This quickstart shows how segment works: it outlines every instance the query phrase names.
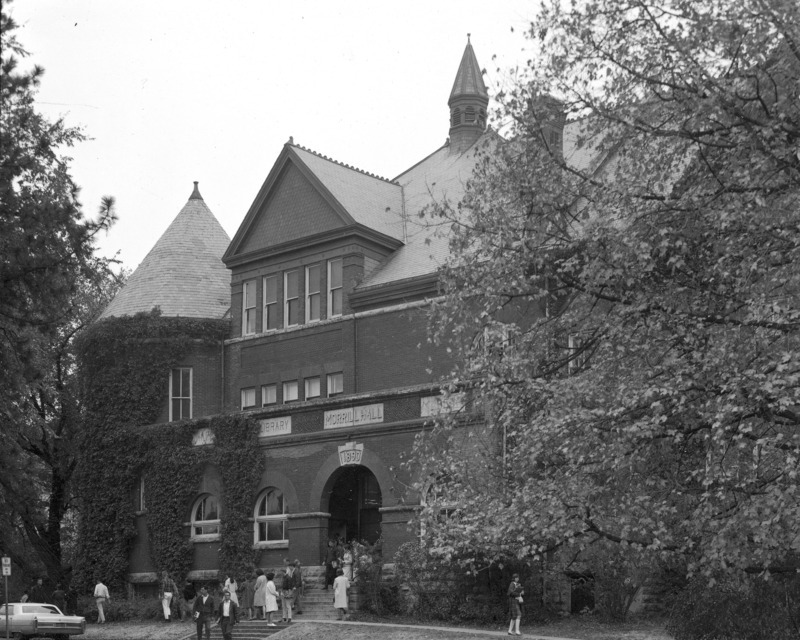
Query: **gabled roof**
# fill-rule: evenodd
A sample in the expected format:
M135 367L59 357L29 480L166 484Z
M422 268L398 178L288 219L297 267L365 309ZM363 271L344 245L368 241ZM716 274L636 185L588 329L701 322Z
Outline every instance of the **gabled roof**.
M163 316L219 319L226 314L230 305L230 274L221 260L229 242L229 237L203 200L195 183L194 191L186 204L101 315L100 319L113 316L129 316L141 312L148 312L158 306Z
M253 243L248 241L255 232L262 236L261 247L274 246L283 242L308 237L334 227L363 227L384 238L393 248L402 242L405 234L402 192L401 185L328 158L289 141L284 147L223 257L226 264L236 260L238 256L248 254ZM294 180L296 189L302 179L307 192L310 188L316 194L305 194L306 198L316 198L319 202L318 210L326 206L324 225L320 227L318 218L306 216L286 198L280 198L284 184L288 178ZM270 221L263 218L273 213L270 205L277 200L277 207L284 208L276 218L296 215L298 219L289 221L294 227L290 230L274 227L275 238L265 237L271 232Z
M454 155L446 144L409 169L395 179L403 188L407 221L406 243L356 288L360 290L401 280L429 275L439 270L449 254L449 236L450 224L436 219L427 213L425 208L434 203L448 202L454 209L464 196L467 182L471 176L480 151L498 138L496 133L487 130L467 151Z

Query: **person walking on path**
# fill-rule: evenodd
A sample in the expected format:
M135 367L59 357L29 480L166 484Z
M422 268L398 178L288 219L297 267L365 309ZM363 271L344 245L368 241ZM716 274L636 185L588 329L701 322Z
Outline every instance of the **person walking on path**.
M337 611L338 619L343 620L347 618L348 608L348 597L349 581L345 575L342 568L337 569L337 576L333 583L334 599L334 607Z
M519 581L519 574L514 574L508 588L507 593L509 603L510 619L508 635L521 635L520 628L519 630L522 611L523 595L524 591Z
M193 613L196 624L197 640L202 640L203 630L205 628L205 639L210 640L211 632L211 625L215 610L213 598L208 593L207 587L203 586L200 590L200 594L196 599L194 605Z
M177 594L177 588L173 580L167 571L163 571L161 580L159 584L159 598L161 602L165 622L171 622L171 604L173 596Z
M218 617L220 629L222 633L223 640L232 640L233 628L236 622L238 606L232 599L232 591L227 588L223 590L223 599L218 608Z
M263 571L259 567L256 571L257 578L255 584L253 605L256 611L256 619L260 618L265 618L265 610L267 602L266 598L267 592L266 594L267 579L264 575Z
M236 605L237 615L239 610L239 600L237 592L238 588L239 588L235 576L228 575L226 578L223 589L228 589L230 593L231 601ZM238 617L237 620L238 623Z
M94 589L94 596L98 612L98 624L105 624L104 605L108 602L110 602L110 596L107 588L98 577L97 583Z
M274 573L271 572L266 575L266 604L265 609L267 622L267 626L276 626L272 620L273 613L278 611L278 599L279 595L274 582Z
M184 584L181 595L182 595L182 600L181 613L180 617L182 622L193 617L194 604L197 594L193 583L187 579Z
M52 603L56 605L62 613L66 613L66 593L63 589L61 584L58 583L55 590L52 594L51 599Z

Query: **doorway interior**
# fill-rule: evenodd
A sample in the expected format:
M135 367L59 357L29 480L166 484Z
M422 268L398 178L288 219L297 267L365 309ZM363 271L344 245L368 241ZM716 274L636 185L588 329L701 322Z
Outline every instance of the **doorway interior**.
M330 496L328 512L330 513L329 536L334 537L338 534L345 541L357 540L373 544L381 537L381 516L379 510L382 504L380 487L376 477L369 469L359 465L341 467L334 481Z

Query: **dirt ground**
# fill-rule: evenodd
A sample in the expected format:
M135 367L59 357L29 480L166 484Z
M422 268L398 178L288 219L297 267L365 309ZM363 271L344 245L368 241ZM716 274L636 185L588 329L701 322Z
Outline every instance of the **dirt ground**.
M273 636L269 640L479 640L483 638L507 637L504 629L449 631L443 629L416 627L397 627L385 625L331 624L302 622L294 625ZM648 621L622 624L606 625L591 618L575 618L552 624L522 627L523 636L528 638L545 637L581 640L671 640L671 636L664 631L663 624ZM102 625L90 624L84 636L74 636L75 640L180 640L189 636L194 639L194 624L174 622L169 624L153 622L149 623L109 623Z

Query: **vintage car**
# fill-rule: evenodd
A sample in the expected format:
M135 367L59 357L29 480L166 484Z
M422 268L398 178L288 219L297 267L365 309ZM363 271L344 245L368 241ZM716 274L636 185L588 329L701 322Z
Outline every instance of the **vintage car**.
M6 605L0 605L0 629L3 633L2 637L9 637L19 640L30 638L48 637L57 640L68 640L70 635L83 634L87 625L84 617L65 615L53 604L25 602L27 603L10 603Z

